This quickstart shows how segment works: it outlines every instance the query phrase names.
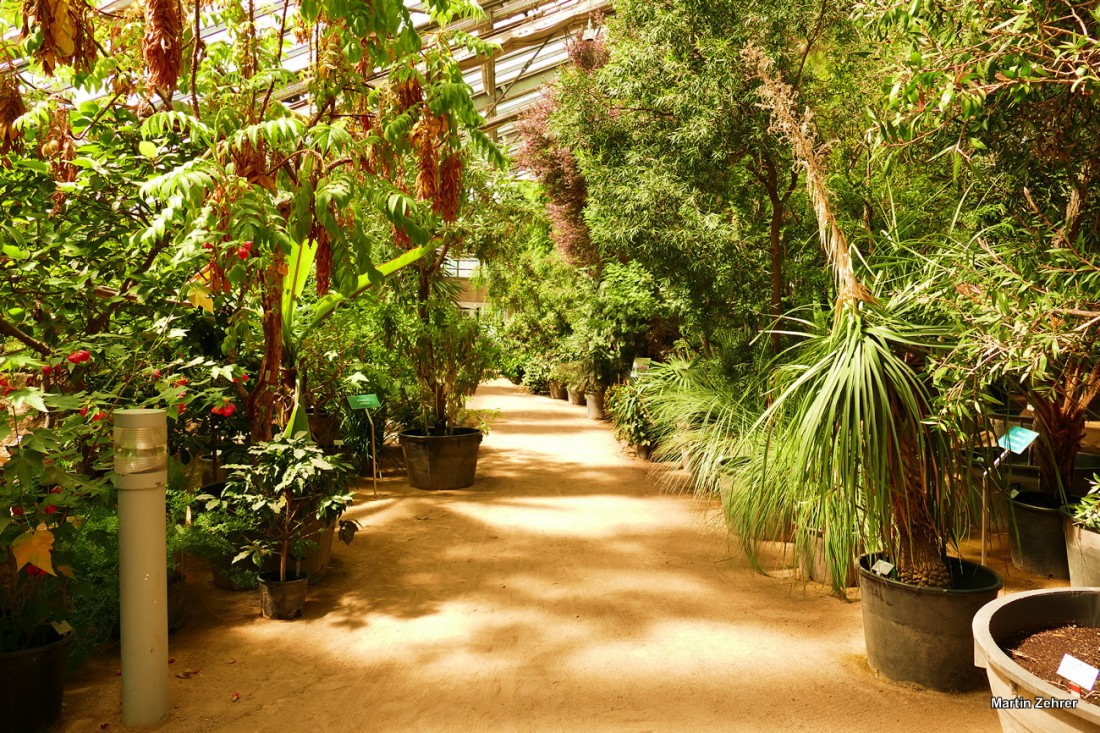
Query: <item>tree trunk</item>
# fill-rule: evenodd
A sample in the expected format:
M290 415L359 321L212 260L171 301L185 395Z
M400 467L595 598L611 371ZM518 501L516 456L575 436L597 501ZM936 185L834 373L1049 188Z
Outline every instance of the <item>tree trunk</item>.
M273 263L264 274L264 290L261 298L263 311L264 352L254 388L248 400L251 442L255 443L270 440L272 433L272 422L277 394L280 388L283 353L282 330L282 289L287 269L281 249L276 248Z
M1073 395L1059 391L1054 397L1033 393L1028 396L1036 414L1036 423L1041 439L1035 453L1040 475L1040 490L1049 497L1062 501L1072 485L1074 463L1085 432L1085 405L1078 404Z
M783 276L782 270L783 260L781 243L782 225L784 206L776 191L769 190L772 212L769 230L770 242L771 290L770 300L772 321L771 350L775 355L780 351L780 335L776 330L778 321L782 314Z
M893 517L897 528L898 538L894 559L899 581L919 586L950 587L950 573L942 558L940 537L929 504L926 483L927 473L916 431L920 427L906 423L897 425L900 455L901 483L892 494ZM899 475L895 470L891 475Z

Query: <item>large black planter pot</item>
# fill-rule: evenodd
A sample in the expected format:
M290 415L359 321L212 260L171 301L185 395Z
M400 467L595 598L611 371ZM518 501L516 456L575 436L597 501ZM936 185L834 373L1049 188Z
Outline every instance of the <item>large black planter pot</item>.
M264 618L286 620L292 620L302 616L305 600L308 589L308 576L296 577L289 573L285 582L279 582L279 572L260 574L259 581L261 600L261 614Z
M1003 583L999 575L986 567L964 560L948 558L953 583L950 589L918 587L881 577L871 572L870 568L880 555L865 556L859 560L859 570L864 630L868 660L871 667L891 680L912 683L941 691L961 691L975 688L981 681L980 671L973 666L973 641L971 622L978 609L995 598Z
M38 733L50 730L57 722L61 715L68 652L74 635L70 632L45 645L24 651L0 654L0 729L12 733Z
M1069 578L1063 522L1065 516L1057 504L1041 493L1026 492L1017 495L1012 501L1012 525L1010 529L1010 541L1012 562L1015 566L1028 572L1048 578L1065 579Z
M994 703L1018 699L1023 704L1033 704L1037 697L1046 700L1071 700L1068 692L1028 672L1013 661L1001 648L1001 644L1026 632L1074 623L1080 626L1100 626L1100 589L1059 588L1036 590L1004 596L984 606L973 618L974 664L986 670ZM997 708L1002 730L1009 732L1059 733L1073 731L1095 731L1100 729L1100 707L1077 700L1076 706L1071 709L1002 706Z
M475 481L478 451L483 436L479 430L471 428L455 428L452 435L440 436L430 436L415 432L405 432L400 435L400 443L404 452L408 473L408 480L412 487L427 490L445 490L469 487Z

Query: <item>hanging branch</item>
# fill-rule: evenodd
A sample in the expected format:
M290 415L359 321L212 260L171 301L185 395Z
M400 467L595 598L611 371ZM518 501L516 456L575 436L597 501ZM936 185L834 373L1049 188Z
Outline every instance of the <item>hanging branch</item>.
M811 127L811 116L808 111L800 116L796 116L796 93L772 71L772 61L759 49L751 44L743 50L743 55L750 66L755 66L762 85L759 90L763 106L772 113L772 130L790 140L796 158L802 161L806 172L807 188L819 229L819 236L828 261L833 270L837 288L837 309L862 302L873 302L874 298L856 277L852 262L850 245L835 219L824 183L824 166L815 149Z

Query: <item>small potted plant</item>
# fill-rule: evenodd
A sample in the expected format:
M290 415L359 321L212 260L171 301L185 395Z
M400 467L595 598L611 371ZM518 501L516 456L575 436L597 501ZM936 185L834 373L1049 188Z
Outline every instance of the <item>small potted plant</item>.
M278 558L278 571L259 574L262 615L267 618L292 619L301 615L308 583L308 575L300 571L299 562L314 543L308 536L319 526L333 526L352 500L347 486L350 465L338 457L326 455L320 447L300 434L293 437L279 436L271 441L257 444L250 449L251 464L234 466L221 498L206 497L210 508L224 507L239 516L250 514L256 518L256 532L239 550L234 562L251 558L256 567L263 567L268 557Z
M657 430L646 408L641 390L636 384L630 382L613 386L606 391L607 407L610 413L616 439L630 446L639 458L648 460L652 449L657 443Z
M60 717L67 657L74 634L68 622L71 612L71 584L76 580L79 567L72 548L82 529L80 510L107 493L105 479L89 480L66 468L79 462L79 455L53 431L44 429L27 436L0 470L0 709L4 709L5 725L14 730L38 731L48 729Z

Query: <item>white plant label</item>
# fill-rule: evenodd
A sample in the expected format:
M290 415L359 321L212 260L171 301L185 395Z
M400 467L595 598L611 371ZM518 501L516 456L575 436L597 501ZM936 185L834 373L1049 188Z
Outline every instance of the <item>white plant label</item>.
M894 565L884 560L880 559L874 563L871 569L875 574L882 576L888 576L894 569Z
M1056 673L1085 690L1092 690L1100 670L1066 653Z

